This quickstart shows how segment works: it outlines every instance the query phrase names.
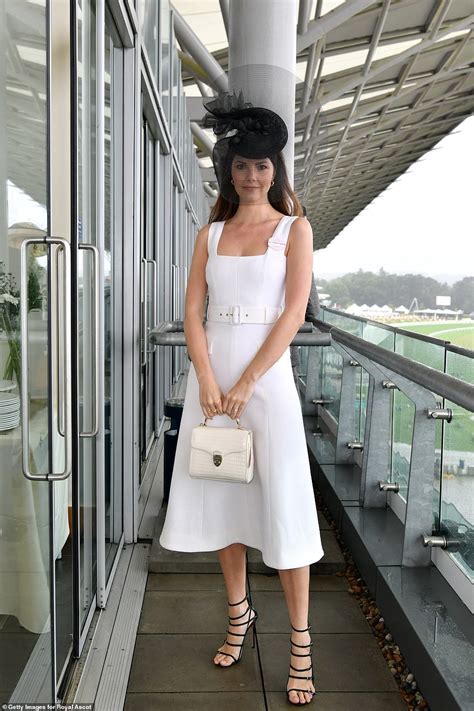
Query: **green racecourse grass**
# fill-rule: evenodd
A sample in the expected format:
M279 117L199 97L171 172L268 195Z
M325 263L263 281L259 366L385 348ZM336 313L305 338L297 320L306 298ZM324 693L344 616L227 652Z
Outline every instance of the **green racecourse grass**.
M450 342L455 345L474 350L474 320L431 322L414 322L392 323L398 328L411 332L419 333ZM446 403L453 411L453 420L447 428L445 434L445 447L449 450L456 450L460 452L472 452L474 448L474 415L452 403ZM398 337L398 353L437 369L443 371L444 351L442 344L436 345L408 338L405 339ZM402 393L395 391L393 429L394 441L410 445L412 440L414 407L410 400ZM474 361L463 356L451 355L448 359L448 374L455 376L472 383ZM441 427L439 423L436 433L436 447L438 451L441 443ZM365 400L367 396L365 383L362 388L361 397Z
M474 350L474 321L465 319L467 320L457 321L424 322L418 323L413 322L403 323L394 323L393 325L402 329L426 335L448 341L455 345L469 349Z

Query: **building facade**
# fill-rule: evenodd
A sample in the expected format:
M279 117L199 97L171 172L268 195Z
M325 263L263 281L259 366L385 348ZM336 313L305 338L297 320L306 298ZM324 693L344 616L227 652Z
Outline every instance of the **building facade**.
M2 479L0 557L0 634L5 645L20 631L23 643L10 650L15 662L6 666L1 701L54 701L71 658L80 655L96 607L105 607L124 542L134 542L150 485L150 461L165 421L163 406L187 359L183 348L159 348L148 343L149 330L158 321L182 318L185 286L195 236L207 212L186 106L169 1L41 0L0 0L0 125L0 205L1 313L0 354L2 407L0 439Z

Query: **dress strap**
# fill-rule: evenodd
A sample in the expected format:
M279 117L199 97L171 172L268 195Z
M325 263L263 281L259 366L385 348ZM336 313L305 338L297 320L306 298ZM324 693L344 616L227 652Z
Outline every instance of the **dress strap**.
M268 242L269 251L272 250L276 252L284 252L288 239L290 229L293 222L299 216L285 216L281 221L273 235Z
M215 221L209 224L208 239L208 256L215 255L217 252L217 243L219 239L221 232L223 228L224 221Z
M217 230L220 223L215 221L210 223L209 222L208 239L207 245L208 251L208 256L214 255L215 251L215 241Z

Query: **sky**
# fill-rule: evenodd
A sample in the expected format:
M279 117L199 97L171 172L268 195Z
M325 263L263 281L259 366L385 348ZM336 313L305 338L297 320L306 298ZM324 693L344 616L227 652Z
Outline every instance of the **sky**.
M339 233L327 247L314 253L314 277L327 278L359 270L378 272L381 267L386 271L399 274L418 273L452 282L465 276L474 276L474 116L471 116L445 137L430 151L413 164Z

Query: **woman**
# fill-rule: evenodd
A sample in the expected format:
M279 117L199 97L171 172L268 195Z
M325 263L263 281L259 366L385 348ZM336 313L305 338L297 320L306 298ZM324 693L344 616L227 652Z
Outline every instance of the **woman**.
M228 594L229 625L225 641L214 656L214 664L226 667L240 661L246 632L253 626L254 642L257 614L246 593L246 545L261 550L264 563L279 570L291 620L290 673L287 682L288 699L292 704L309 703L315 693L308 619L309 595L309 565L323 556L300 403L292 372L289 345L304 320L312 278L313 242L310 222L290 212L303 212L290 186L281 152L288 138L286 125L275 112L243 103L241 95L208 100L204 126L212 126L218 137L213 150L213 161L219 185L219 196L211 212L210 223L198 231L186 292L184 331L191 360L166 516L159 543L165 548L182 551L217 551ZM218 426L229 426L229 417L254 432L254 476L250 484L190 478L188 473L191 429L199 424L203 414ZM203 309L207 291L210 295L206 322L203 328Z

